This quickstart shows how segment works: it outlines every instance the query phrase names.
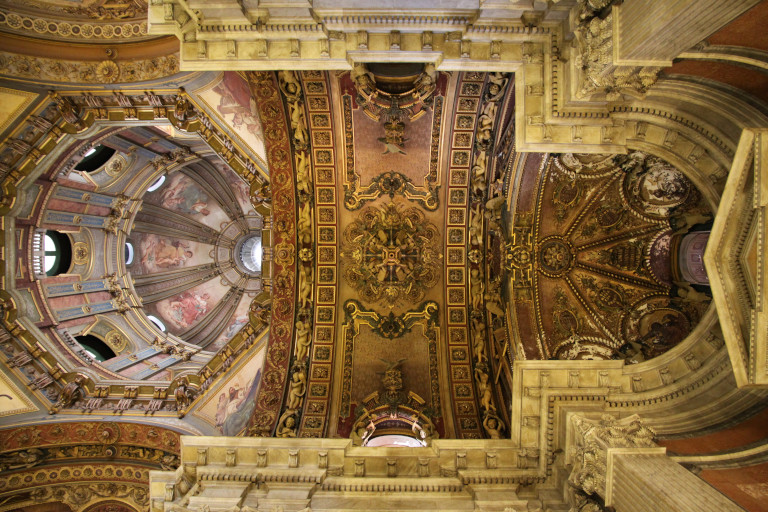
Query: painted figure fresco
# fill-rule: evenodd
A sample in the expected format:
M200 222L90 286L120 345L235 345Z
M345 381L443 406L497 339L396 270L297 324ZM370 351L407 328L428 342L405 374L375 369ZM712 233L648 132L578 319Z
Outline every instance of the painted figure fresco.
M240 301L232 316L229 319L226 327L214 342L207 346L205 350L212 351L218 351L227 343L248 323L249 319L248 315L252 298L246 295Z
M139 246L140 252L140 262L145 272L154 272L165 269L171 269L188 266L195 255L195 244L193 242L181 240L173 240L169 238L155 235L147 235L141 241Z
M170 301L170 311L173 316L172 319L176 324L184 328L188 328L208 312L208 301L211 296L207 293L200 293L187 291L180 294Z
M251 91L248 83L238 72L224 72L221 81L211 88L199 93L200 97L213 108L216 112L232 129L235 134L260 157L265 160L265 153L262 127Z
M182 174L176 174L171 179L169 184L163 188L160 198L160 204L165 208L188 214L198 214L204 216L210 215L210 211L208 207L208 195L188 177Z
M245 127L249 133L257 138L261 138L261 125L256 112L255 102L251 96L250 88L246 81L235 72L225 72L221 82L212 89L221 96L216 109L227 119L231 119L234 128L238 129Z
M255 402L255 396L261 376L261 369L259 369L253 379L243 388L237 382L219 394L215 419L216 425L224 435L233 436L237 434L245 425L252 412Z
M222 434L230 436L237 435L245 426L253 411L255 404L255 396L259 388L264 360L265 351L261 349L254 355L229 378L207 400L200 408L199 414L218 428Z

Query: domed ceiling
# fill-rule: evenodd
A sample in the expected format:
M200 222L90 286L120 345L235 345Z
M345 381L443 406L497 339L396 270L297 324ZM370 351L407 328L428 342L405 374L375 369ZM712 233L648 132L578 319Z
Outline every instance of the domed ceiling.
M173 380L173 375L196 368L233 338L248 322L250 305L259 294L265 302L269 296L263 292L261 244L270 231L263 232L266 208L250 203L249 186L195 137L175 137L150 127L108 131L97 138L99 147L115 149L110 159L92 171L72 169L54 172L54 183L42 182L37 193L49 198L34 215L44 230L66 233L74 249L72 265L58 275L44 277L42 310L48 311L55 325L52 335L68 340L89 333L106 341L116 355L101 364L104 370L132 379ZM257 245L244 257L243 250L249 241Z
M521 158L518 177L520 186L512 195L516 202L511 213L510 246L504 262L514 276L507 289L512 304L514 332L522 339L536 341L523 344L519 358L590 359L626 358L628 363L636 363L659 355L679 343L697 323L709 305L710 297L682 282L678 267L678 242L694 225L711 220L711 214L697 190L682 173L663 160L640 152L627 155L528 155ZM540 175L530 177L533 166L542 168Z

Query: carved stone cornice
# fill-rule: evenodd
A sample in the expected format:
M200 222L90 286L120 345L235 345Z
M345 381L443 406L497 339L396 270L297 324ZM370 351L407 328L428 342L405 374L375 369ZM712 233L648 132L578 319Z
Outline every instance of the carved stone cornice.
M223 510L248 504L262 510L272 510L272 506L279 505L287 511L299 511L307 508L360 510L366 496L375 492L378 506L388 510L402 510L406 499L410 504L422 503L425 510L445 509L447 501L458 506L449 509L474 509L476 500L489 510L502 510L512 504L525 506L527 500L516 495L519 484L543 483L530 469L522 469L516 461L518 451L509 440L435 440L430 447L391 450L354 447L348 439L282 439L195 437L184 436L182 440L182 467L174 472L153 472L150 479L151 511L174 510L202 510L205 503L213 510Z

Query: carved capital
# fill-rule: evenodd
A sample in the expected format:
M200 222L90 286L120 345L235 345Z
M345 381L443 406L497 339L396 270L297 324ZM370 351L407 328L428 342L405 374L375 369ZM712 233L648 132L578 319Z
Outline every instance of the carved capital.
M597 494L605 498L608 451L614 448L654 448L655 431L649 427L636 415L621 419L605 414L600 420L588 419L582 416L572 416L569 427L572 440L571 451L572 469L568 480L572 487L587 495Z
M618 101L625 96L631 98L642 98L650 87L656 83L661 68L652 66L635 66L617 65L614 61L613 42L613 16L610 12L605 18L594 16L584 21L576 28L575 33L577 43L576 54L573 59L577 72L575 92L575 98L579 100Z

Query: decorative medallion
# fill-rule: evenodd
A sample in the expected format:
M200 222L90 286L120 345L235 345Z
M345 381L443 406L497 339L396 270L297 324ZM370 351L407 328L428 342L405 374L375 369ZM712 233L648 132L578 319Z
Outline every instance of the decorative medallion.
M345 230L346 245L343 255L347 262L345 278L367 301L383 303L392 308L400 302L413 303L422 299L424 295L437 281L440 271L439 236L437 227L425 219L422 212L415 208L404 209L396 203L389 203L380 207L370 207L364 210L359 218Z
M105 339L107 343L116 353L120 353L127 345L128 341L126 337L116 330L113 330L106 334Z
M563 239L559 237L550 237L540 242L539 255L539 262L542 272L551 277L560 276L569 270L574 262L574 258L569 244Z
M85 242L75 242L73 245L73 262L77 265L84 265L88 262L90 255L88 244Z
M639 213L649 216L655 219L662 219L668 217L675 208L685 203L691 192L691 185L689 180L677 169L659 158L637 152L632 154L623 166L627 172L624 182L624 189L627 201L632 208Z

